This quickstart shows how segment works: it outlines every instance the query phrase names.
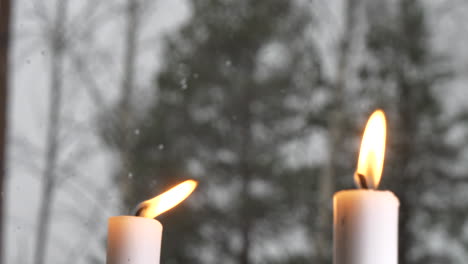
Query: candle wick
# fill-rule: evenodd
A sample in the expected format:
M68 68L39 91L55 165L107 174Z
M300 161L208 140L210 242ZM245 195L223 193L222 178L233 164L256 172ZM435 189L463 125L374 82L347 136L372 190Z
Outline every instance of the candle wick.
M138 206L135 211L134 216L141 216L141 214L145 208L144 206Z
M363 175L359 173L357 173L357 175L359 179L360 187L364 189L369 189L369 188L366 181L366 177Z

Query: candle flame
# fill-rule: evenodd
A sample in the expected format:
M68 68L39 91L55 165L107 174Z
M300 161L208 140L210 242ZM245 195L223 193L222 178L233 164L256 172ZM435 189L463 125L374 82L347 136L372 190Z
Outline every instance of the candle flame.
M149 218L154 218L176 206L188 197L194 190L198 184L195 180L186 180L165 192L151 199L145 201L141 203L137 206L137 215L142 217Z
M355 176L355 181L358 186L362 188L366 188L377 189L380 181L383 168L385 152L386 132L386 120L384 112L381 110L376 110L370 117L367 123L362 139L358 162L357 169Z

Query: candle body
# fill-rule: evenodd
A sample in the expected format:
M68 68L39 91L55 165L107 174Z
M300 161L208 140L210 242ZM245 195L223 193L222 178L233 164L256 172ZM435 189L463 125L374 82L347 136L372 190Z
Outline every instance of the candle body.
M160 222L156 220L147 218L131 216L117 216L109 218L108 225L107 258L107 264L159 264L160 260L160 253L162 233L162 226Z
M363 189L340 191L334 195L334 237L333 260L333 264L397 264L398 258L398 214L399 202L396 196L392 192L386 191L364 190Z

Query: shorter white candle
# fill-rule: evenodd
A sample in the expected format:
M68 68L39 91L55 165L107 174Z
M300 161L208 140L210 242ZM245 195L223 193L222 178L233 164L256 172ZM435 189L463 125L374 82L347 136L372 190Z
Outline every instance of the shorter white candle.
M128 264L133 263L140 264L144 264L148 263L155 264L159 263L162 233L163 228L160 222L154 219L134 216L118 216L109 218L108 225L107 260L107 264Z
M108 225L107 258L107 264L159 264L160 260L161 241L163 228L160 222L154 219L152 219L172 208L187 198L197 186L197 182L192 180L187 180L160 195L139 204L136 211L136 216L118 216L109 218Z

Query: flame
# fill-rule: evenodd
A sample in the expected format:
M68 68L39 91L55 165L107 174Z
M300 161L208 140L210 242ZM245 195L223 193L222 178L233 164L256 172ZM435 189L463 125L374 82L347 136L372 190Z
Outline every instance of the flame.
M360 150L356 174L355 175L355 181L359 187L365 187L373 189L377 189L380 181L384 163L386 135L386 120L384 112L381 110L376 110L370 117L368 121L364 132ZM365 179L360 179L361 177Z
M176 206L188 197L194 190L197 186L198 183L194 180L186 180L165 192L151 199L145 201L139 204L137 208L137 215L142 217L149 218L154 218Z

